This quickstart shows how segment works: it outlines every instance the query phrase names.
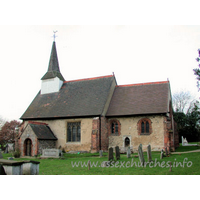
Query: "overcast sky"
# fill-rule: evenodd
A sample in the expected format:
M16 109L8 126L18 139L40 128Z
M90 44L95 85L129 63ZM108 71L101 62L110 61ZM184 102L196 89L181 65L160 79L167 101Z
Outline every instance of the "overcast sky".
M57 30L56 44L60 68L62 74L66 80L70 80L109 75L114 71L118 85L148 82L165 81L169 78L172 94L181 90L190 91L197 99L199 95L196 85L196 78L193 73L193 69L199 67L195 59L198 55L197 51L200 46L200 26L99 26L65 26L0 26L1 43L0 47L1 63L1 68L0 89L1 93L0 108L0 115L9 120L20 118L36 95L41 87L41 79L47 70L50 56L53 39L53 31Z

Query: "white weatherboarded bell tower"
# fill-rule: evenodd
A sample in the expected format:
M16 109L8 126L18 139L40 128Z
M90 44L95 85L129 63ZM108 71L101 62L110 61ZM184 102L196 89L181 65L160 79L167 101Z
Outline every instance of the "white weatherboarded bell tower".
M59 92L60 88L61 88L63 83L65 80L60 72L58 60L57 54L55 41L54 40L52 47L51 54L49 62L48 70L45 75L41 78L42 82L41 89L41 94L46 94L50 93Z

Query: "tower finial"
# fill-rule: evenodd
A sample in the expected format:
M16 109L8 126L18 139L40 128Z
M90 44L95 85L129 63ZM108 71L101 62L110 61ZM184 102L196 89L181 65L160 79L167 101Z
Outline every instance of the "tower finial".
M53 31L54 35L53 34L54 41L55 43L55 38L57 37L56 34L58 31Z

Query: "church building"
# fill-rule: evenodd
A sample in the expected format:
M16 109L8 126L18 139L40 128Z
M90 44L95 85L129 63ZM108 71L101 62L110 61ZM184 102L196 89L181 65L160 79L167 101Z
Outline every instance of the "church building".
M169 81L144 83L140 84L122 85L118 85L114 74L105 76L70 81L65 79L61 73L58 60L55 40L52 46L48 69L46 73L41 79L41 89L21 117L23 121L18 138L18 142L22 155L34 156L42 153L42 149L47 148L60 148L66 151L79 151L96 152L100 150L107 151L109 147L119 146L121 152L125 152L128 145L134 153L137 151L139 144L142 144L144 151L149 143L153 151L159 151L166 147L173 152L178 145L178 136L173 118L172 100Z

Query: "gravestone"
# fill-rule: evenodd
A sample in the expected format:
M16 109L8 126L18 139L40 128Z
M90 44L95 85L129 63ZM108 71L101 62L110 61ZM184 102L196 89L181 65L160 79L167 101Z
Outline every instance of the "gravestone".
M143 166L145 162L145 161L142 148L142 144L140 144L138 148L138 154L140 162L142 165Z
M41 158L59 158L60 156L59 157L60 152L59 149L44 149L42 150L42 154Z
M8 160L14 160L14 158L12 157L8 157Z
M115 159L113 157L113 148L111 146L108 150L108 161Z
M116 146L115 149L116 160L120 160L120 153L119 146Z
M14 143L8 143L8 153L12 152L13 150L14 152Z
M186 138L184 140L184 145L188 145L188 142Z
M127 150L127 158L130 158L131 154L130 147L128 147Z
M3 157L1 150L0 153L0 159L4 158Z
M151 145L148 145L147 148L147 154L148 162L151 162L152 160L151 149Z
M165 147L165 153L167 157L169 153L168 152L167 147Z
M103 155L103 150L99 150L99 156L102 157Z
M8 145L6 145L4 153L8 153Z
M162 148L161 152L160 159L163 159L164 155L164 152Z
M184 146L184 137L183 136L181 137L182 141L182 146Z

